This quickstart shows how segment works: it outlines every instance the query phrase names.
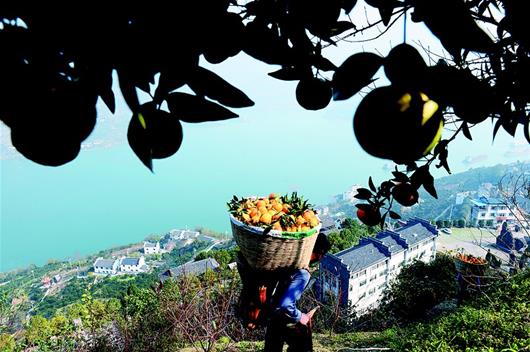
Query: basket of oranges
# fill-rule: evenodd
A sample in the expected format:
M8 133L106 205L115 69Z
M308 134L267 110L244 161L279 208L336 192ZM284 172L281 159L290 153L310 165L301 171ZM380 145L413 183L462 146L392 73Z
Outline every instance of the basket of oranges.
M462 275L483 276L488 265L488 263L485 259L461 252L457 252L453 258L455 265L456 270L462 274Z
M309 203L295 192L290 195L277 196L273 193L266 197L255 197L239 198L235 195L228 205L233 236L248 264L256 270L273 270L291 268L300 268L308 266L313 248L322 224Z

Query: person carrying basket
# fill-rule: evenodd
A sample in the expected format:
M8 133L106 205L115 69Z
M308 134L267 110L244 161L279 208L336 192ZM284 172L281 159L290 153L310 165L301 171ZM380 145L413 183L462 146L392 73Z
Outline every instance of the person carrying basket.
M302 268L278 270L272 271L261 271L252 269L240 252L238 258L238 270L242 280L243 288L241 296L241 305L243 317L247 327L252 329L259 325L266 325L265 347L264 352L281 352L285 343L289 346L288 352L309 352L313 350L312 343L311 318L317 308L305 314L296 306L310 280L309 267ZM329 250L331 246L325 235L319 233L311 254L310 265L318 262Z

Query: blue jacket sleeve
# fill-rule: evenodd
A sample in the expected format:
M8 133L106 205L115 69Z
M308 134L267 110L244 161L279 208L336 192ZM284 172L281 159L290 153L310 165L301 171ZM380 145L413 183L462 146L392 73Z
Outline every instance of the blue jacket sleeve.
M296 303L300 299L303 292L310 279L310 275L308 271L303 269L297 269L291 277L291 281L286 290L280 299L279 304L280 311L285 314L296 322L300 321L302 314L302 312L297 308Z

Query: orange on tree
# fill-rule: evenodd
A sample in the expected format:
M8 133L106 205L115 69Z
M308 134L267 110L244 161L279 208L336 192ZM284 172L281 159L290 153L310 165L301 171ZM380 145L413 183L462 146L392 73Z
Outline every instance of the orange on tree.
M381 220L381 216L379 208L373 205L369 204L358 204L357 206L358 208L356 214L360 221L366 225L370 226L374 226L379 224Z
M392 194L393 198L399 203L404 206L411 206L417 203L419 195L417 189L409 183L401 183L393 187Z
M354 132L358 142L367 153L380 158L389 159L400 164L407 163L418 159L430 152L440 140L443 127L443 117L439 105L422 92L390 86L376 88L366 95L359 105L355 113L353 122Z

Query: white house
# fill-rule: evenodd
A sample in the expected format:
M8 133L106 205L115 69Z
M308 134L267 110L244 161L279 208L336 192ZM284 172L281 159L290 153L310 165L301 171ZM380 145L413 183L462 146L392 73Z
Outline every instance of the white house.
M120 267L119 267L121 272L130 273L137 273L145 271L147 268L146 264L145 266L145 261L144 256L142 256L138 258L134 258L126 257L122 258L120 262Z
M154 243L145 241L143 246L144 254L155 254L160 253L160 244L158 240L156 243Z
M357 313L362 313L377 306L384 290L400 271L403 266L417 260L428 262L435 258L437 229L425 220L415 218L410 220L402 227L394 231L386 230L377 234L374 238L370 237L362 238L359 244L335 254L328 254L320 261L319 280L318 286L321 299L326 300L331 295L338 297L341 305L352 305Z
M116 274L119 264L119 260L115 259L103 259L102 257L98 257L100 258L97 258L93 265L94 269L94 273L99 274Z
M516 209L511 209L500 200L495 198L480 197L480 198L471 200L473 204L471 215L471 224L476 227L480 222L484 224L481 226L497 226L501 224L505 221L512 224L516 219L517 212Z

